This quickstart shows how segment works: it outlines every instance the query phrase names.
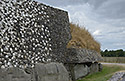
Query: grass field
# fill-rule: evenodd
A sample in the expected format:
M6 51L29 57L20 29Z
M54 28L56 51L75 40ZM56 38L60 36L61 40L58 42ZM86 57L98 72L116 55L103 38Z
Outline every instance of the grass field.
M77 81L106 81L110 79L114 73L118 71L125 70L125 66L112 65L108 66L110 65L103 65L103 68L102 72L99 72L92 74L89 75L80 80Z
M103 59L103 62L116 63L125 63L125 57L103 57L104 61Z

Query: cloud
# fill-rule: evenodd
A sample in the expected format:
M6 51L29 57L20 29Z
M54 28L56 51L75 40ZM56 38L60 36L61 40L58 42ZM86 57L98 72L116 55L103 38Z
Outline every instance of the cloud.
M51 5L52 6L61 6L74 5L78 5L82 3L85 3L89 0L55 0L57 1L53 0L34 0L40 2Z
M95 10L97 13L102 15L102 17L110 18L115 19L121 19L125 18L125 13L124 15L125 11L125 8L124 10L125 5L123 4L125 4L125 0L108 0L106 1L100 6L96 9Z
M93 35L100 35L100 30L95 30L97 31L93 32Z

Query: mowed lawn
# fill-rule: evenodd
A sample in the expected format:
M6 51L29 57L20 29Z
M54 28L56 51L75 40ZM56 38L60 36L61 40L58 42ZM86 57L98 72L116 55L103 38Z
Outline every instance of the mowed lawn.
M76 80L79 81L106 81L110 79L115 72L125 70L125 66L111 65L103 65L103 70L100 72L99 72L92 74L89 75L80 80Z

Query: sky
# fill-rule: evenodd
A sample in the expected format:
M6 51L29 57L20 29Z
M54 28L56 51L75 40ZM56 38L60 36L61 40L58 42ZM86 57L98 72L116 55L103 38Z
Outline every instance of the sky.
M63 10L68 11L70 22L72 22L78 24L82 27L85 27L93 36L101 45L101 49L103 50L108 49L110 50L123 49L125 50L125 8L125 0L34 0L57 8L59 8Z

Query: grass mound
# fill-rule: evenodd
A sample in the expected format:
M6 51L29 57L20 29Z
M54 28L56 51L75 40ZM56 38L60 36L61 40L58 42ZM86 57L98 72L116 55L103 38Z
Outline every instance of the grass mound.
M70 26L72 38L69 42L67 46L68 48L72 47L77 48L84 48L92 50L94 50L100 53L100 45L92 36L85 28L80 28L78 25L74 24L70 24Z

